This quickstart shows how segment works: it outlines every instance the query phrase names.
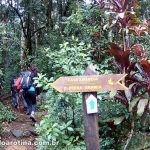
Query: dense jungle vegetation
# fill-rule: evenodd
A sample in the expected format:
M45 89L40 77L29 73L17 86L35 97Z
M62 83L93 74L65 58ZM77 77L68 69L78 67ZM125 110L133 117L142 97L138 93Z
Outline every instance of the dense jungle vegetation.
M46 114L42 117L40 122L35 125L38 134L37 141L58 141L60 144L53 146L39 145L36 149L45 150L53 149L60 150L82 150L86 149L84 138L83 116L82 103L82 93L60 93L51 87L51 83L60 77L65 76L76 76L83 75L86 68L89 64L93 64L99 74L113 74L126 73L127 75L122 83L130 88L125 91L98 91L97 95L98 101L98 116L100 149L103 150L141 150L150 148L150 118L149 114L150 102L150 0L99 0L95 1L69 0L0 0L0 81L3 87L0 90L0 101L6 95L10 94L10 82L12 75L18 75L23 67L27 66L31 62L37 66L38 70L38 77L35 78L36 85L41 88L44 96L44 102L38 106L42 110L46 110ZM8 121L9 122L15 118L6 105L0 103L0 122ZM3 128L0 124L0 133Z

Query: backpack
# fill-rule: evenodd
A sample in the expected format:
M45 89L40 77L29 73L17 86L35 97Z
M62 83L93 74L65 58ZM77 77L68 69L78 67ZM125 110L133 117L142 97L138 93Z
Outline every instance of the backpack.
M28 89L32 86L32 82L31 73L30 71L27 71L22 73L22 78L20 84L22 89Z
M19 90L21 88L21 84L20 83L22 78L20 77L16 78L18 79L14 79L17 81L14 82L15 84L16 89Z
M28 89L29 94L30 92L34 92L35 94L35 88L36 87L32 86Z

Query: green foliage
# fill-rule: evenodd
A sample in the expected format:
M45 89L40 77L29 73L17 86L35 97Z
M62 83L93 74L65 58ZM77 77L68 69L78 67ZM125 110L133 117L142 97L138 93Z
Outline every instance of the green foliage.
M98 72L103 73L108 73L112 72L113 69L112 68L108 62L110 62L112 58L111 58L109 53L107 53L108 45L109 42L108 37L109 32L105 30L103 30L103 28L106 24L108 20L106 15L104 14L104 10L97 8L99 7L94 7L83 5L79 5L78 8L78 10L69 17L68 17L66 22L65 23L66 25L64 31L67 36L73 35L74 36L86 43L91 43L91 49L90 56L94 63L98 65Z
M76 129L79 133L80 130L71 127L71 125L72 121L68 121L67 123L61 123L59 124L55 122L50 122L52 121L51 116L46 116L44 120L41 121L39 125L36 125L37 131L40 133L42 133L42 138L41 138L37 140L47 142L49 141L57 143L55 146L45 146L47 147L42 146L41 145L40 149L44 149L45 148L50 149L50 147L53 147L55 149L60 149L65 148L72 149L77 148L77 147L81 149L84 145L84 143L83 142L79 142L79 136L74 136L74 132L76 132Z
M69 149L76 148L80 148L85 147L83 143L83 129L81 117L82 116L81 109L82 108L81 103L81 95L75 94L59 94L53 89L52 89L50 85L54 80L63 75L82 75L84 72L87 65L91 62L90 55L90 51L91 45L85 43L74 37L72 37L62 44L60 44L60 50L52 50L48 48L45 49L45 53L48 61L48 65L51 66L51 70L50 74L52 76L50 80L46 78L46 75L38 74L38 78L35 78L35 83L38 87L42 87L46 92L47 90L46 97L46 103L45 107L48 111L47 115L41 122L37 129L41 136L39 140L43 139L46 141L52 140L60 142L56 149L66 148L67 146Z
M134 133L131 143L129 145L129 149L134 150L138 149L136 148L138 147L140 149L149 149L150 138L148 134L147 136L147 133L139 132L135 132L137 133Z
M112 101L107 99L108 100L101 100L99 104L101 106L99 109L99 117L100 135L100 145L102 150L105 149L117 149L122 146L121 145L120 141L124 139L124 135L128 132L128 130L130 127L130 122L126 120L128 120L130 114L128 112L124 106L120 103Z
M50 87L50 83L52 80L51 78L49 81L45 74L44 75L39 73L38 72L38 77L35 77L34 80L34 84L38 87L43 89L44 90L48 90Z
M66 148L68 146L69 150L75 147L81 148L83 142L83 129L81 103L81 95L75 94L61 94L52 89L50 85L51 83L61 76L81 75L84 73L85 69L89 63L93 62L97 63L97 70L101 73L111 73L116 71L114 66L110 66L109 62L112 62L112 57L103 49L107 49L109 47L105 45L107 45L109 41L106 39L109 37L107 31L103 31L103 27L105 24L105 20L102 15L103 12L96 8L79 8L79 10L67 19L65 30L66 37L64 37L64 42L58 48L54 42L55 46L45 47L41 53L43 58L42 63L44 70L48 69L47 75L40 74L39 75L35 82L38 86L43 88L46 92L46 102L45 109L48 109L47 115L41 122L42 125L38 125L37 129L40 134L40 136L37 140L41 141L43 138L46 142L53 139L59 142L60 145L55 147L58 149ZM101 149L113 149L120 148L122 141L125 137L124 136L130 131L131 127L130 115L125 107L121 103L109 101L99 101L100 111L99 121L100 123L100 135ZM66 126L68 121L72 121L69 127L73 128L74 131L69 131L65 128L61 130L62 126ZM102 27L97 27L100 20ZM59 132L55 136L55 129ZM94 36L98 34L101 33L100 37ZM52 77L49 79L45 76L49 75L48 76ZM98 50L98 54L94 53ZM73 139L77 139L76 143ZM94 57L98 55L101 57ZM52 127L56 124L55 128ZM42 146L39 148L44 149ZM109 95L106 92L105 95ZM85 148L85 145L82 146ZM69 142L69 146L67 145Z
M122 26L128 22L128 17L122 20L120 11L128 11L129 6L125 10L122 2L115 0L114 7L117 8L115 13L107 10L99 9L102 7L97 7L90 5L79 4L76 0L59 1L52 1L53 3L52 8L49 7L50 1L35 1L28 4L26 0L22 0L20 4L16 2L16 8L23 18L23 25L26 33L31 37L30 41L33 50L31 56L27 55L29 50L25 48L27 54L26 58L21 62L26 64L30 60L37 64L40 72L35 80L35 84L42 89L46 94L45 104L43 107L48 113L36 127L40 135L37 141L41 141L43 140L47 142L53 140L59 144L55 146L39 146L40 150L49 149L73 149L80 150L85 149L82 116L83 112L82 109L81 94L60 94L51 88L51 83L61 76L83 75L84 72L87 65L91 63L96 64L99 74L116 73L119 71L113 63L114 59L108 52L109 42L119 43L119 47L126 42L128 46L136 43L143 43L144 50L149 51L149 35L145 35L141 34L138 38L132 34L129 37L129 29L122 30ZM131 125L134 120L137 131L141 127L138 119L130 113L128 111L121 103L112 101L109 99L115 99L113 94L111 93L112 97L101 101L102 92L98 95L99 109L100 114L99 116L101 149L121 149L121 144L126 142L126 139L132 127ZM2 10L2 18L3 22L0 26L0 76L2 70L5 82L5 86L8 90L12 73L16 75L20 72L20 38L20 22L18 16L13 10L7 9L7 6L1 6ZM2 116L0 117L3 121L4 117L8 121L13 119L13 115L2 108ZM139 15L141 19L148 17L148 9L144 10L141 8ZM138 20L137 16L132 15L132 19L135 19L136 22L143 22ZM133 52L132 50L131 60L140 60L133 56ZM144 7L149 1L140 1ZM122 53L118 59L122 61L127 59L122 59ZM38 30L37 34L39 39L35 36L35 30ZM39 40L38 46L34 44L36 40ZM108 95L108 92L104 92L104 96ZM125 33L126 37L123 37L123 32ZM147 54L147 58L149 59L149 55ZM134 24L134 22L129 23Z
M4 82L4 90L9 90L10 88L10 82L13 74L14 75L18 75L20 68L20 59L19 61L20 53L19 55L20 49L18 44L20 44L17 36L18 32L17 33L13 33L11 30L13 26L13 25L8 23L7 25L1 24L0 25L0 40L1 38L0 45L0 77L3 76ZM18 26L16 22L16 24L16 29ZM4 74L1 74L1 70L2 72Z
M1 134L3 132L5 132L5 127L3 126L3 122L9 122L15 119L16 119L16 114L15 116L14 112L11 111L9 107L4 106L4 105L1 101L0 104L0 130Z
M45 50L48 61L48 65L51 66L51 76L57 78L61 75L81 75L86 67L91 61L90 55L90 51L91 45L89 44L87 44L72 36L71 38L66 41L62 44L60 44L60 50L51 50L50 48L46 48Z
M100 112L100 120L102 120L104 122L114 121L114 119L118 117L118 118L122 116L126 116L124 117L127 118L129 117L129 114L127 110L124 105L123 105L120 103L109 100L102 100L104 101L100 101L100 106L101 106L99 110Z
M16 118L16 114L15 116L14 112L11 111L10 108L9 108L5 106L3 106L5 105L0 102L0 122L6 121L9 122L15 119Z
M114 139L109 137L104 137L106 138L101 138L100 141L101 150L105 150L107 148L108 149L112 149L114 144L115 144L115 143Z
M57 149L66 148L66 147L70 148L81 147L83 144L83 140L81 140L83 136L83 126L81 129L82 124L81 115L81 97L79 97L74 94L58 94L54 91L49 89L46 95L46 102L45 109L49 111L48 112L47 115L43 118L39 125L35 126L37 127L37 131L39 132L41 136L38 140L53 141L59 142L59 144L55 146ZM42 145L40 148L42 149ZM47 147L50 148L50 147L51 146Z
M91 36L93 32L98 32L100 29L99 25L97 24L102 23L100 24L104 23L104 14L103 10L101 10L95 7L91 7L84 5L79 5L78 8L78 10L69 17L68 17L66 22L64 23L66 24L64 32L68 35L73 35L77 37L82 38L82 40L89 41L91 41Z

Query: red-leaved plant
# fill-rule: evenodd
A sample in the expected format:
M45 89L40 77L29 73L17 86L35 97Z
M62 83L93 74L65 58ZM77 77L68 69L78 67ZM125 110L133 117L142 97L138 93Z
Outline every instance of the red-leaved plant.
M109 48L109 52L114 58L114 64L113 62L110 64L116 65L118 69L117 73L126 73L127 75L124 80L122 84L128 87L129 89L125 91L118 91L114 98L120 101L124 105L125 105L127 109L130 113L133 118L137 115L141 117L142 122L140 123L144 124L146 119L147 113L150 107L150 62L148 59L148 49L145 45L137 43L133 43L133 41L130 41L129 36L130 34L134 34L137 38L144 34L149 34L150 19L142 21L137 17L136 12L139 8L139 4L137 0L110 0L106 2L105 0L97 0L97 6L101 9L105 9L110 15L111 23L114 22L116 23L112 25L110 23L107 27L112 33L115 26L118 31L118 36L121 37L121 41L111 42ZM133 135L134 124L134 120L130 118L126 118L131 125L131 134L132 134L129 138ZM101 48L96 48L95 53L101 52ZM99 33L94 34L95 39L99 38ZM124 149L127 149L129 142L128 140ZM113 29L110 28L113 27Z
M118 91L114 98L118 100L124 105L125 105L128 111L131 112L131 116L134 118L137 115L141 117L141 122L144 126L146 119L147 113L150 107L150 62L148 59L148 49L144 48L147 46L137 43L133 43L133 41L131 42L128 38L130 34L134 34L137 38L143 34L149 34L149 31L150 23L149 19L147 20L142 21L137 17L136 12L139 7L138 1L136 0L111 0L105 4L105 0L100 0L97 3L97 7L98 5L100 9L106 9L109 13L110 14L115 14L115 15L111 15L111 20L113 16L116 24L116 28L118 28L119 26L118 32L118 36L123 38L120 41L112 42L109 47L109 52L114 58L114 65L116 65L118 69L119 70L115 73L126 73L127 75L124 80L122 84L125 84L129 89L125 91ZM134 126L131 126L131 132L133 135L133 132ZM134 120L133 119L130 123L133 125ZM99 51L96 48L95 52ZM96 35L100 35L97 32ZM128 144L127 144L125 149L126 149ZM111 26L109 29L111 30ZM113 28L112 31L113 33Z
M122 42L120 41L119 45L115 43L111 43L110 45L109 52L114 56L115 60L115 65L117 65L118 71L117 73L126 73L127 75L124 81L124 84L129 87L129 90L123 92L119 91L116 97L119 101L123 103L129 111L132 111L135 106L137 106L138 107L137 112L141 117L142 113L144 115L147 110L149 104L150 98L150 63L147 56L148 54L148 50L146 50L142 44L136 43L132 45L128 44L131 42L127 41L126 35L133 34L139 36L142 34L148 34L149 24L149 20L143 21L140 20L136 15L136 11L139 7L138 1L136 0L110 0L110 1L106 3L105 0L99 0L98 2L97 0L97 5L101 8L106 8L111 14L111 12L116 14L114 18L117 28L119 25L121 33L120 31L120 33L122 37ZM144 98L144 93L148 93L148 98Z

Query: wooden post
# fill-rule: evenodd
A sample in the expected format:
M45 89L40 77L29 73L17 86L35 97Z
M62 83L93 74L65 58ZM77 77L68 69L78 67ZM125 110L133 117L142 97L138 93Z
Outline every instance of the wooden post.
M97 150L101 149L99 147L99 135L98 118L98 114L96 113L91 114L87 114L86 98L87 99L91 94L96 97L97 97L97 92L86 92L88 93L83 93L83 114L84 112L83 118L84 124L85 136L86 150ZM86 70L85 73L85 75L95 75L96 73L96 72L93 66L91 65L89 65Z

